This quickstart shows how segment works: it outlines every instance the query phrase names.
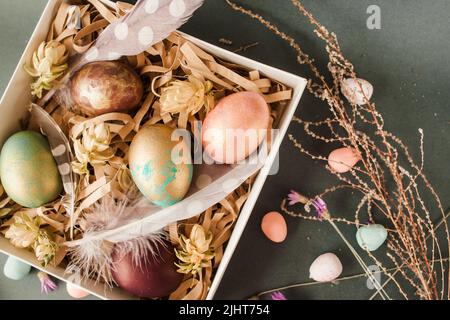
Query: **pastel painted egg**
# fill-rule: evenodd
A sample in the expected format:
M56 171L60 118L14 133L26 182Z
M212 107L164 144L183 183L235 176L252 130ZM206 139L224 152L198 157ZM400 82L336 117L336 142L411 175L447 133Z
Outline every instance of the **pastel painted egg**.
M310 278L318 282L329 282L334 280L339 277L342 272L343 268L341 263L339 259L335 254L331 253L325 253L316 258L310 267Z
M184 141L172 141L171 135L175 130L167 126L158 124L142 128L136 135L132 141L129 151L129 162L133 180L143 195L152 202L157 205L164 207L169 206L179 201L185 196L189 189L192 178L193 168L190 158L190 153L189 149ZM189 154L182 155L181 150L189 151Z
M71 283L66 283L66 290L69 295L73 298L77 299L81 299L86 297L90 295L90 293L82 289L78 286Z
M341 91L348 101L354 104L359 105L365 105L371 99L373 92L373 87L368 81L359 78L355 79L351 78L347 78L341 81Z
M5 264L3 271L4 271L4 275L8 278L14 280L20 280L24 278L29 274L31 270L31 266L11 256L9 256Z
M36 208L41 206L56 199L62 190L62 184L60 175L58 171L57 165L52 155L48 140L42 135L33 131L21 131L11 136L5 143L1 151L0 158L0 175L2 184L9 197L17 203L25 207Z
M280 213L276 212L268 212L263 218L261 224L261 228L266 237L270 240L277 243L281 243L286 239L287 235L287 226L286 222L284 218Z
M388 233L386 229L383 225L377 224L371 224L366 226L361 226L358 230L356 234L356 238L359 245L362 248L369 251L375 251L384 243L387 238Z
M227 96L221 99L212 111L208 113L203 123L202 132L202 142L206 153L214 160L219 163L234 164L246 158L257 149L266 136L270 121L270 110L268 105L264 99L260 94L253 92L239 92Z
M71 80L70 87L71 96L75 105L88 115L99 115L111 112L125 112L133 110L140 102L143 95L143 85L139 76L132 68L125 64L118 61L100 61L87 64L78 71Z
M328 165L336 172L341 173L345 173L351 170L361 159L360 155L354 148L348 147L344 147L335 150L330 153L328 157Z
M149 298L156 298L168 296L178 287L183 279L183 274L177 272L177 268L175 264L176 260L174 249L171 244L167 243L156 242L153 252L149 251L136 262L133 257L133 253L126 254L125 256L120 256L115 249L112 257L114 265L112 272L115 282L124 290L138 297Z

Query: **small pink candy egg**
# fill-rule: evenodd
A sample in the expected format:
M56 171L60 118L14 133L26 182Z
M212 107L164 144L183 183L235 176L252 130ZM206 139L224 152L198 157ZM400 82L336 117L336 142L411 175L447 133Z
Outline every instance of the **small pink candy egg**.
M329 282L334 280L339 277L342 272L343 268L341 263L339 259L335 254L331 253L325 253L316 258L310 267L310 278L318 282Z
M256 150L266 136L270 121L270 111L268 105L264 99L260 94L253 92L237 92L229 95L221 99L212 111L208 113L203 123L202 132L202 143L206 153L214 160L219 163L234 164L246 158Z
M270 240L277 243L281 243L286 239L287 235L287 226L286 222L284 218L280 213L274 211L266 214L262 219L261 228L266 237Z
M361 160L359 153L353 148L349 147L345 147L334 150L330 153L328 157L328 165L336 172L340 173L344 173L349 171L355 166L357 162Z
M72 298L79 299L86 297L91 294L83 290L79 287L75 285L70 283L66 283L66 290L67 292Z

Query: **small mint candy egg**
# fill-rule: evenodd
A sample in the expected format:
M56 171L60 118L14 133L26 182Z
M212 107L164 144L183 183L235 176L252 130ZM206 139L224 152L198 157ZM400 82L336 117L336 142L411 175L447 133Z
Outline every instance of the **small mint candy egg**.
M10 256L7 260L4 266L4 275L8 278L14 280L20 280L24 278L30 273L31 267L30 265L23 262L15 258Z
M378 249L385 241L387 237L387 231L383 225L377 224L372 224L360 227L356 234L356 238L359 245L362 248L369 251L374 251Z

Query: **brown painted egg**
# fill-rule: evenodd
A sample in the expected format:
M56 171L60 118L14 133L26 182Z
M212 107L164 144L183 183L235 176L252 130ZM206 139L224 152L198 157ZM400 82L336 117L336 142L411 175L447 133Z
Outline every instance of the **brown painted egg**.
M279 213L274 211L268 213L263 217L261 225L261 229L268 239L274 242L279 243L283 242L287 236L287 225L285 220L283 216Z
M264 99L260 94L253 92L239 92L227 96L220 100L216 106L206 117L203 123L202 134L202 142L206 152L215 162L231 164L236 163L246 158L256 150L266 136L270 121L270 110L268 105Z
M99 115L111 112L127 112L133 110L140 102L143 95L143 85L141 79L132 68L125 64L117 61L101 61L87 64L78 71L71 80L70 89L72 99L77 108L89 115Z
M114 265L112 272L114 279L119 286L126 291L136 296L144 298L156 298L168 296L179 286L183 278L182 274L177 272L177 268L175 265L176 259L172 245L168 243L162 243L156 242L154 250L157 256L153 256L152 252L148 251L146 257L142 257L137 264L132 258L132 254L128 254L122 257L119 256L115 250L112 257Z

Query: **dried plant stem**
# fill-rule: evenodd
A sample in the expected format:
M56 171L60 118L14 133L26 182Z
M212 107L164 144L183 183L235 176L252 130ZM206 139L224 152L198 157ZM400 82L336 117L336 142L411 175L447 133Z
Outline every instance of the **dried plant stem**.
M441 219L439 223L435 226L435 231L445 222L450 215L450 209L446 214L443 219ZM396 269L392 276L395 276L399 271L400 273L400 269L405 267L405 263L403 263L400 267ZM381 287L383 288L390 283L391 279L390 277L389 279L384 282ZM378 288L377 291L368 299L370 300L374 299L378 294L379 292ZM429 239L431 236L432 235L428 235L425 239ZM447 260L449 259L445 259L443 260ZM441 260L440 262L442 262Z
M354 248L348 241L342 233L338 227L332 220L328 219L327 220L331 225L344 242L350 250L352 254L360 265L369 279L370 279L379 292L383 300L387 299L391 300L389 296L370 270L363 260Z
M450 274L446 275L445 271L450 269L450 260L445 266L442 257L443 247L436 235L432 217L433 211L423 195L427 192L433 202L434 212L439 213L446 237L445 243L446 251L450 251L450 233L445 213L438 195L424 174L423 130L419 129L420 137L420 165L416 164L404 143L393 134L384 130L384 120L372 101L367 97L351 63L344 57L335 34L329 31L307 10L299 0L290 0L299 13L307 18L316 36L324 42L329 61L327 66L333 82L327 82L326 78L315 65L313 59L305 53L296 41L262 16L231 1L226 0L230 7L254 19L285 41L296 51L298 63L308 67L312 74L307 86L308 91L316 97L327 103L331 116L322 121L312 122L294 118L294 122L303 126L304 132L315 140L328 143L337 142L346 147L350 147L357 151L361 157L359 165L353 168L347 174L335 173L327 164L326 168L332 173L348 188L361 192L362 197L355 211L355 218L353 222L334 216L330 221L340 221L359 226L360 215L363 208L367 203L367 216L372 220L374 213L386 219L390 229L396 232L389 232L387 257L397 265L405 266L400 272L406 283L413 287L417 296L422 299L443 299L446 291L448 300L450 296ZM351 80L356 83L364 99L364 104L358 104L347 97L348 102L343 100L341 93L344 80ZM300 152L315 160L328 161L328 157L315 154L307 149L292 134L289 138ZM327 128L329 135L315 133L318 128ZM395 282L401 294L408 298L399 283L390 275ZM316 218L301 214L295 216L316 221ZM381 267L383 266L372 254L368 255ZM329 188L323 194L330 194L338 189Z
M343 281L356 279L368 276L366 273L361 273L350 276L341 277L336 279L332 282L321 282L313 281L309 282L301 283L285 286L275 288L261 292L249 298L250 299L256 297L260 297L264 295L278 291L282 291L290 289L310 286L330 284L337 283ZM389 272L396 272L401 268L397 267L393 267L385 270ZM378 271L372 271L372 275L380 274L384 274L386 271L380 270ZM449 258L445 258L441 260L443 261L433 260L434 262L438 262L449 261ZM378 291L372 295L370 299L373 299L378 293Z

